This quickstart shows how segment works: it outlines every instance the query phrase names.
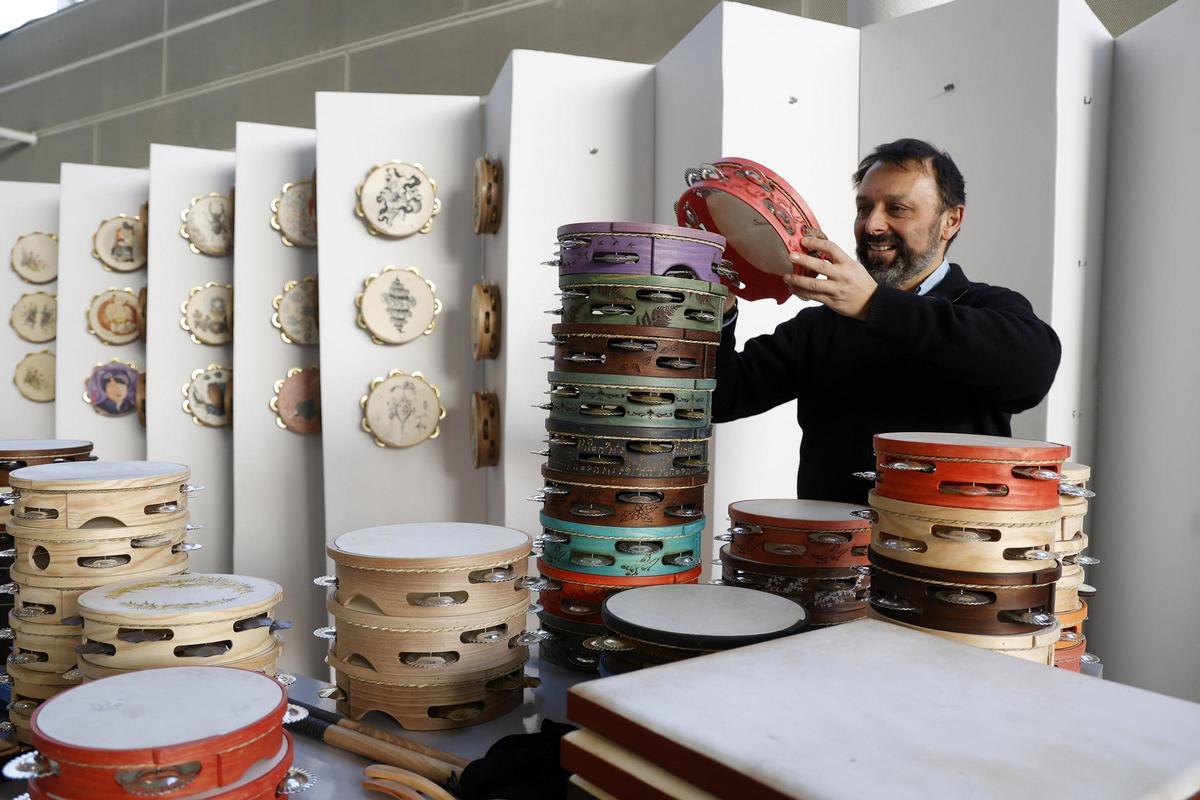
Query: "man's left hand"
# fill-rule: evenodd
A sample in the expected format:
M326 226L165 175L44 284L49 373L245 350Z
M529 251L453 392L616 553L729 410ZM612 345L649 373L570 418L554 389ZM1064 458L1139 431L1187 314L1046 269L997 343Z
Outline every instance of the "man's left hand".
M790 253L790 260L795 264L819 274L822 278L792 274L784 275L783 279L793 294L801 299L819 302L839 314L861 320L865 319L871 302L878 285L865 268L822 234L815 232L801 239L801 244L808 250L824 255L826 259L797 252Z

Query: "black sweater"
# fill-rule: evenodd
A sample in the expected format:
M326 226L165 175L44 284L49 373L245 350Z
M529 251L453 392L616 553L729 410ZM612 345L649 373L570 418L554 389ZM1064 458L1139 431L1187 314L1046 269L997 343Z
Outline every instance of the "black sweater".
M871 484L850 474L855 471L874 469L873 434L900 431L939 431L1011 436L1011 414L1033 407L1048 393L1058 367L1062 349L1054 330L1035 315L1029 302L1016 291L969 281L957 264L951 264L949 274L924 296L881 285L875 293L865 321L844 317L823 306L807 308L769 334L748 339L742 353L735 352L734 321L726 325L718 351L713 416L718 423L755 415L797 398L797 419L803 431L797 480L797 497L863 503Z

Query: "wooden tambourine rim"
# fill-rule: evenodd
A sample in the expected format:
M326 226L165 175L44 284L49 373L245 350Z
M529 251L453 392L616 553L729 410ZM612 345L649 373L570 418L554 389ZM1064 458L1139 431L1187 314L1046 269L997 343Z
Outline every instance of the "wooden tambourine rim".
M87 606L87 593L80 597L78 602L80 614L84 619L85 625L89 622L101 625L138 627L144 623L159 623L155 626L169 627L188 624L214 624L254 617L276 608L283 601L283 590L281 586L265 579L256 579L275 587L271 597L243 605L229 604L217 610L198 608L175 607L156 610L146 608L136 609L132 608L121 611L101 611ZM245 577L231 574L192 574L178 576L161 576L149 578L132 577L115 583L97 587L90 591L100 596L153 582L170 582L182 585L208 578L240 578Z
M852 504L838 504L846 506L846 517L845 521L808 519L801 517L775 517L747 512L738 505L763 500L776 500L772 498L757 498L753 499L735 501L729 504L727 512L732 523L744 522L780 532L800 531L802 532L826 530L849 533L870 529L870 524L865 520L851 515L851 511L863 510L863 506ZM811 501L786 499L779 499L799 504L803 504Z
M935 583L957 583L969 586L1038 586L1055 583L1062 574L1062 566L1057 564L1033 571L1016 573L996 573L948 570L900 561L870 549L869 556L873 569L877 568L884 569L910 579Z
M503 192L503 168L498 159L486 155L476 159L473 204L473 229L477 235L497 233L502 220Z
M598 478L592 475L571 473L552 469L547 465L542 465L541 470L542 477L548 481L570 485L599 488L624 489L685 489L705 486L709 480L709 473L682 477L647 478L631 477Z
M500 291L499 286L483 283L478 283L473 286L470 304L472 352L474 360L495 359L499 353L502 321Z
M0 439L0 461L16 460L21 461L40 460L40 463L52 463L56 459L84 460L89 457L94 446L92 442L85 440L59 439ZM14 443L20 443L21 447L14 447ZM36 464L26 464L26 466L33 466Z
M699 566L683 572L657 576L607 576L581 573L552 566L539 558L536 565L539 573L543 576L552 580L575 583L592 587L599 587L623 590L634 587L675 583L686 583L697 580L702 575L703 567Z
M871 489L868 495L868 504L873 508L895 514L923 518L934 524L964 527L1037 527L1041 526L1052 527L1060 522L1062 514L1057 507L1037 510L1002 510L938 506L899 500L879 494L877 490Z
M862 566L831 568L825 567L797 567L760 561L733 553L728 543L720 548L720 560L722 565L751 574L766 576L774 576L812 581L830 580L834 581L859 580L868 575L867 568Z
M472 447L472 458L474 468L495 466L499 463L501 427L498 395L493 392L477 392L473 392L470 416L470 439Z
M185 485L191 476L190 467L172 462L151 462L89 461L85 462L69 462L72 469L96 470L101 473L111 465L123 463L152 464L162 469L157 474L140 477L116 478L54 478L54 472L65 471L57 464L46 464L27 467L10 472L10 485L18 489L47 493L107 492L140 489L155 489L176 484Z
M972 435L963 435L972 438L983 438L996 439L995 443L986 444L950 443L938 443L895 438L901 435L941 437L954 436L954 434L933 432L905 434L876 434L873 438L874 449L880 459L890 456L904 456L919 460L955 460L962 459L987 463L1040 465L1061 464L1070 454L1071 447L1049 441L1026 445L1004 445L999 443L1009 437L987 437ZM1033 442L1036 440L1011 440Z
M1076 627L1080 625L1088 619L1088 605L1086 601L1080 598L1078 607L1071 611L1056 613L1054 615L1063 629Z
M326 547L326 554L340 568L392 571L440 572L449 573L470 572L494 566L512 564L526 560L532 553L532 539L522 531L501 526L487 526L499 528L523 536L525 540L512 546L469 556L434 556L422 558L395 556L386 557L363 555L342 550L336 547L336 539Z

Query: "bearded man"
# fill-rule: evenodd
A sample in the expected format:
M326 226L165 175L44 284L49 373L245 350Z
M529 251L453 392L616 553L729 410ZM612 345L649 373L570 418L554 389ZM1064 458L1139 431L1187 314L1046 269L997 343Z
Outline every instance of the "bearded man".
M962 224L966 207L963 176L948 154L921 140L903 139L881 145L863 159L852 179L857 189L856 260L815 230L801 242L804 248L822 257L792 252L791 261L819 276L788 275L783 278L795 296L822 304L804 309L772 333L748 339L741 353L736 351L736 303L728 300L717 364L712 418L719 423L755 415L797 399L797 419L803 431L797 480L798 498L864 503L870 485L851 473L874 468L872 435L890 431L937 431L1010 436L1012 414L1034 407L1049 392L1062 352L1054 330L1035 315L1029 301L1016 291L970 281L959 265L944 258Z

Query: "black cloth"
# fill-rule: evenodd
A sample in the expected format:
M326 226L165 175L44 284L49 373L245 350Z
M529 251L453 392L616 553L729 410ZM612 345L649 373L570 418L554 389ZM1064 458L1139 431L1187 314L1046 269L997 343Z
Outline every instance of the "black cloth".
M492 745L484 757L471 762L461 773L456 794L464 800L557 800L567 796L567 784L570 774L560 765L560 739L576 727L544 718L539 733L510 735L502 738Z
M805 309L770 333L749 339L741 353L736 352L735 321L725 326L717 357L713 418L719 423L756 415L791 400L798 400L797 419L803 431L797 480L798 498L864 503L871 484L850 474L875 468L872 437L879 432L932 431L1011 436L1011 415L1035 406L1048 392L1058 367L1062 348L1052 328L1036 316L1028 300L1013 290L970 281L957 264L951 264L947 276L924 296L881 285L875 293L864 321L848 318L821 306Z

